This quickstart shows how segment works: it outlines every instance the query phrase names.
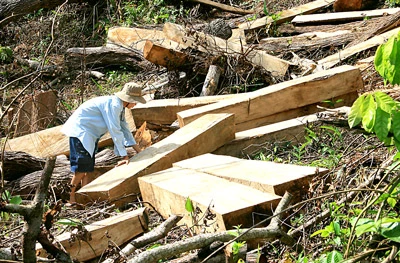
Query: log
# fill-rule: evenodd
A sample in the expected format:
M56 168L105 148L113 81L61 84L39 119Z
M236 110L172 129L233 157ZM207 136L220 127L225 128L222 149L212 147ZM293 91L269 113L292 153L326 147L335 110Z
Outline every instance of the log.
M267 214L271 213L271 209L275 208L281 198L277 195L263 192L254 188L230 181L202 172L197 171L193 169L186 169L177 167L174 167L138 178L143 200L151 204L162 216L166 218L171 214L180 214L185 215L180 222L191 228L196 233L204 232L209 233L219 232L233 228L238 225L242 227L251 227L254 223L252 213L262 213ZM192 217L185 209L188 196L192 202L194 210Z
M314 24L335 23L339 23L363 20L367 18L369 19L371 18L385 16L393 14L400 11L400 8L387 8L383 9L360 11L336 12L319 14L299 15L294 18L291 23L297 26L299 25Z
M396 34L400 31L400 27L399 27L382 34L374 37L366 41L342 50L335 54L329 56L317 61L317 66L316 71L329 69L333 67L342 61L356 54L361 52L372 48L384 43L392 36Z
M7 151L20 151L25 152L33 156L45 158L45 157L61 155L69 155L69 141L67 137L61 132L62 125L54 127L34 133L11 139L6 142L5 149ZM111 145L113 142L108 132L107 134L100 139L98 146L101 148ZM126 116L126 120L132 132L135 132L136 128L132 115L132 113L128 110L125 111Z
M291 9L285 10L278 12L280 14L278 19L273 19L269 16L263 17L252 21L248 21L238 25L239 28L246 30L256 29L270 25L273 23L278 25L289 21L298 15L303 14L307 14L312 13L320 9L327 7L332 4L336 0L318 0L298 6Z
M82 262L101 256L108 247L110 242L117 246L119 246L123 244L146 231L148 227L148 212L146 208L141 208L136 210L122 213L83 227L88 231L89 238L86 240L81 240L77 235L77 231L68 232L55 237L55 242L62 246L71 256L75 260ZM46 256L46 252L38 245L36 251L42 256Z
M197 31L188 33L186 29L179 25L170 23L165 23L163 29L165 36L174 41L180 43L183 49L190 47L198 50L202 52L218 55L225 54L229 55L238 54L245 54L247 59L252 63L263 68L269 72L274 76L284 76L286 73L290 63L286 61L270 55L266 51L258 50L253 50L253 47L244 46L235 42L231 42L214 36L208 35Z
M179 51L164 47L162 45L158 45L147 39L143 48L143 54L145 59L157 65L165 67L169 70L176 70L183 67L189 60L189 56Z
M139 193L138 177L172 167L172 163L205 153L213 151L234 138L233 115L229 114L209 114L199 119L187 126L176 131L166 138L154 144L138 154L132 157L129 164L117 167L104 174L87 185L81 188L77 193L77 202L84 203L100 200L108 200L115 203L117 206L122 205L136 197L131 195Z
M177 120L177 113L181 111L213 103L227 99L240 96L236 94L229 94L227 95L218 95L214 96L194 97L174 99L164 99L154 100L150 101L145 104L139 104L131 110L133 116L135 120L135 124L139 127L146 121L149 126L151 125L161 127L166 125L170 125Z
M309 124L319 121L318 115L325 115L332 111L325 111L317 114L313 114L292 119L243 131L235 133L235 139L214 151L213 154L221 155L225 155L242 158L247 158L260 151L261 148L268 147L268 142L284 142L288 141L296 143L302 142L304 141L305 127ZM338 112L337 115L345 114L349 111L349 107L341 107L333 110Z
M334 4L333 5L335 12L350 11L354 11L372 9L378 4L378 1L374 0L336 0Z
M239 98L235 98L196 108L177 113L180 126L181 128L204 114L225 112L235 114L235 124L238 131L246 130L258 126L253 126L254 124L238 127L241 124L270 116L282 112L317 103L338 96L354 92L363 87L363 83L359 69L355 67L345 65L331 70L323 71L314 74L277 84L252 92L245 93Z
M106 47L113 47L117 46L142 51L145 44L146 40L150 40L156 43L164 43L167 41L162 31L163 30L151 29L134 28L122 27L113 27L109 29L107 36L107 42Z
M255 11L249 10L245 10L241 8L234 7L229 5L223 4L209 0L193 0L191 1L196 2L216 7L224 11L245 15L246 14L253 14L254 12Z
M100 66L121 65L131 69L136 70L143 69L144 66L141 66L141 63L144 59L141 52L126 48L122 47L109 47L103 46L101 47L73 48L67 49L66 54L66 64L71 68L76 69L82 67L83 64L88 68Z
M217 65L210 65L209 70L207 74L201 91L200 96L208 96L215 95L215 92L218 86L219 80L219 78L221 73Z

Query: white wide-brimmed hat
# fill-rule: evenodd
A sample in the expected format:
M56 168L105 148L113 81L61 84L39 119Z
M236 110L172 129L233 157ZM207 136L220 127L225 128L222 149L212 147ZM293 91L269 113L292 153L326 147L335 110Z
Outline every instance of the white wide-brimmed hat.
M116 96L122 100L129 103L135 103L137 102L145 104L147 102L146 101L142 96L142 89L140 88L142 87L125 85L123 89L120 91L115 93Z

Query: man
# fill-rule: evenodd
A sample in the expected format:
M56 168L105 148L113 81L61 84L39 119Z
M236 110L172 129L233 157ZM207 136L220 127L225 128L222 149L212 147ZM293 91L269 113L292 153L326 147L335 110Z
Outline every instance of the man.
M77 108L64 125L61 131L69 137L71 170L74 174L71 183L71 189L69 205L75 205L76 201L75 194L76 188L79 183L83 186L89 183L89 178L88 173L93 172L95 163L95 156L99 139L108 131L114 143L114 151L116 155L123 156L122 160L117 162L117 166L129 163L129 157L125 147L132 147L137 152L141 152L131 132L125 119L125 108L131 109L138 103L146 103L146 101L142 96L140 87L130 86L125 86L122 91L118 92L113 95L94 98L87 101Z

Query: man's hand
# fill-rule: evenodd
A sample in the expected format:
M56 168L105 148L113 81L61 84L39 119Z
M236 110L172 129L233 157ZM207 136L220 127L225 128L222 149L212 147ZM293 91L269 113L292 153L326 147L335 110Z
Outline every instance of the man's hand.
M128 156L124 156L124 158L120 161L118 161L116 167L126 164L129 164L130 160Z

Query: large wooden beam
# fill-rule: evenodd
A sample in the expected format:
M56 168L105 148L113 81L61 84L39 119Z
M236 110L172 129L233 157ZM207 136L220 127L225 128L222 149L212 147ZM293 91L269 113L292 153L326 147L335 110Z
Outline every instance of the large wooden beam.
M254 48L248 46L244 46L236 42L227 41L223 39L200 32L196 31L193 36L193 32L189 33L180 25L169 23L165 23L163 29L164 35L170 39L180 44L182 48L190 47L199 50L199 51L214 54L246 54L246 58L252 63L261 67L270 72L275 76L284 76L286 73L290 63L286 61L273 56L262 50L254 50Z
M240 96L239 94L230 94L226 95L219 95L213 96L195 97L175 99L164 99L154 100L150 101L145 104L139 104L131 110L134 117L135 123L137 127L140 127L145 121L149 124L158 125L162 126L171 124L177 120L177 113L185 110L206 105L227 99Z
M62 245L62 246L70 255L73 259L82 262L101 256L109 246L109 242L113 242L113 245L120 246L146 231L148 227L148 213L146 208L141 208L136 210L119 214L86 226L84 226L91 238L88 240L80 240L79 237L71 238L76 233L67 232L55 237L55 242ZM40 256L44 257L46 253L44 249L38 246L37 250Z
M317 61L318 66L317 66L316 70L320 70L329 69L333 67L342 61L356 54L361 52L372 48L384 43L392 36L396 34L400 31L400 26L387 32L373 37L368 40L353 46L344 49L335 54L329 56Z
M347 22L361 20L368 18L381 17L381 16L390 15L400 11L400 8L386 8L388 9L368 10L360 11L340 12L336 12L319 14L299 15L294 18L291 23L296 25L313 24L333 23L342 22Z
M238 98L230 99L212 104L184 111L177 114L181 128L204 114L215 113L231 113L235 114L235 121L236 127L244 123L301 107L313 104L346 94L354 92L363 87L363 82L361 77L360 70L356 67L344 65L340 67L284 82L274 85L252 92L247 93ZM246 130L257 126L245 127ZM237 129L238 132L243 129Z
M234 116L231 114L209 114L176 131L172 134L159 142L154 144L138 154L132 157L129 164L117 167L104 174L79 190L77 193L77 200L82 203L85 203L98 200L110 200L118 205L123 204L128 200L130 201L136 197L130 195L139 193L138 177L163 170L172 166L172 163L202 154L213 151L228 142L234 139Z
M284 11L278 12L278 19L274 19L270 16L266 16L255 20L245 22L239 25L238 27L246 30L255 29L267 26L273 23L277 24L281 24L289 21L297 15L306 14L312 13L318 10L326 7L332 4L336 0L318 0L309 3L292 8Z
M317 114L312 114L296 118L250 129L235 133L235 139L230 142L225 144L213 152L215 154L232 156L241 158L251 156L257 153L263 146L268 147L268 142L281 142L290 141L295 143L304 142L305 129L306 125L319 121ZM344 114L348 112L350 108L348 107L341 107L333 110L340 114ZM332 111L327 111L325 112L321 112L322 115L332 113Z
M107 36L107 46L121 46L129 48L132 48L143 51L143 48L145 44L146 40L150 40L156 43L166 42L167 41L162 30L152 29L131 28L125 27L113 27L109 29Z
M286 191L299 197L299 194L307 192L309 184L314 176L326 174L329 169L288 164L277 163L265 161L240 159L234 157L212 154L203 154L189 159L174 163L173 167L177 167L181 168L194 170L219 177L254 188L263 192L276 194L282 196L284 195Z
M46 157L62 155L69 155L69 142L68 138L61 131L62 125L44 130L34 133L15 138L7 141L5 147L5 151L20 151L28 153L33 156L45 158ZM132 114L129 110L125 111L127 122L133 134L137 130L133 119ZM112 139L108 133L102 137L99 142L99 147L103 147L108 146L113 144Z
M186 54L170 48L163 47L162 45L158 45L147 39L143 48L143 54L145 59L157 65L163 66L170 70L172 70L183 66L188 60L189 56Z
M193 226L195 232L207 231L208 232L215 232L232 229L235 226L250 227L256 221L253 213L266 215L271 213L271 209L275 208L281 197L270 193L266 193L248 186L236 183L201 172L190 169L186 169L175 167L138 178L143 200L153 205L160 214L166 218L172 214L180 214L185 215L181 221L191 227ZM186 199L189 197L195 209L192 217L185 209Z

